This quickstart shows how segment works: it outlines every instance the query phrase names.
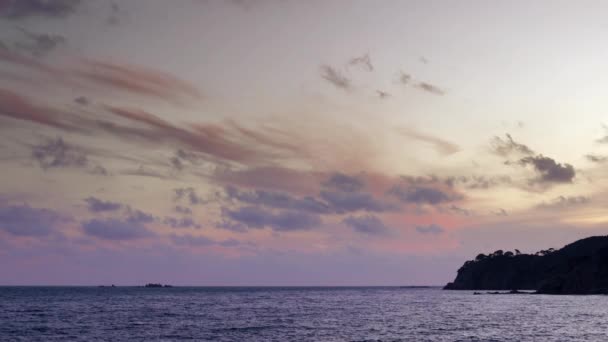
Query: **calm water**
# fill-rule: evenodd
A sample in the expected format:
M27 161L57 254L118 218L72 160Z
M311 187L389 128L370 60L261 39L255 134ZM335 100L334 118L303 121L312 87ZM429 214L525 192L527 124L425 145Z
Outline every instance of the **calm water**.
M435 289L371 288L165 288L157 289L135 288L54 288L0 287L0 341L163 341L186 340L215 341L608 341L608 296L472 295L472 291L454 292Z

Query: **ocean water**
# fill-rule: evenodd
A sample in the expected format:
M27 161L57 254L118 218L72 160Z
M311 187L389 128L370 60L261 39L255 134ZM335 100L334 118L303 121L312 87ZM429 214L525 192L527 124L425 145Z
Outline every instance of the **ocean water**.
M373 288L109 288L80 287L0 287L0 341L178 341L183 340L206 341L608 341L608 296L489 295L473 295L472 291L443 291L439 289Z

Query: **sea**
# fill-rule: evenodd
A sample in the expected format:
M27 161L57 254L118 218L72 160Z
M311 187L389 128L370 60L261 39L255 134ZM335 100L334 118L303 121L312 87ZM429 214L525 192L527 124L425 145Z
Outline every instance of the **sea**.
M492 295L474 295L473 291L446 291L436 288L366 287L184 287L162 288L120 287L0 287L0 341L273 341L608 341L608 296Z

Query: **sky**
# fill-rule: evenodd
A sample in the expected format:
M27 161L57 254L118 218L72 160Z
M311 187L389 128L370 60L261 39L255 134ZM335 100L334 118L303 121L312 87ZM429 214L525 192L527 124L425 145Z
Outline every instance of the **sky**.
M128 0L1 0L0 9L0 285L139 285L150 282L184 285L442 285L452 280L465 260L500 249L527 252L560 247L582 237L606 234L608 195L608 105L605 92L608 87L607 3L600 1L452 1Z

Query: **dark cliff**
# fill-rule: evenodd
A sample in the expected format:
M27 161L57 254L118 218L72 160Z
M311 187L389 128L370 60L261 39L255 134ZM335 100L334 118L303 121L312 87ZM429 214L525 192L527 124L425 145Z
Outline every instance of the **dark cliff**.
M539 293L556 294L608 294L608 236L596 236L577 241L558 250L549 249L533 254L524 254L509 252L497 251L489 255L479 254L475 260L467 261L458 271L456 279L452 282L447 284L443 289L456 290L535 290Z

